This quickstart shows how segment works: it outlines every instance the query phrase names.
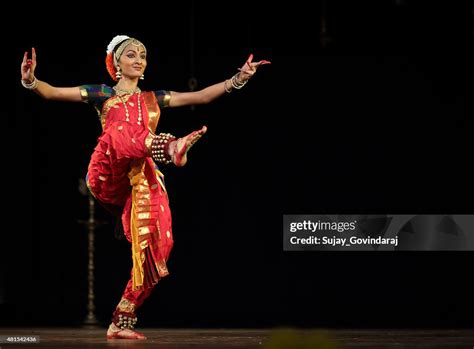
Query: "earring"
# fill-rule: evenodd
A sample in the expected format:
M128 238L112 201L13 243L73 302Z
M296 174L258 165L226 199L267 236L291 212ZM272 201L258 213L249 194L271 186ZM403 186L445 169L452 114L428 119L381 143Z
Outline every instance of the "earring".
M139 79L142 80L144 80L144 74L142 74Z
M117 79L121 79L122 75L122 74L119 67L118 66L116 73L115 72L115 76Z

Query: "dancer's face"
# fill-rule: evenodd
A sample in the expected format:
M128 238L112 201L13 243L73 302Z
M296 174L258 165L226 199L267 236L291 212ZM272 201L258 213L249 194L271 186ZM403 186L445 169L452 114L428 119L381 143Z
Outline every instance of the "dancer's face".
M121 69L122 75L131 78L139 78L143 74L147 64L146 57L146 50L142 45L138 46L130 44L124 49L119 61L119 65Z

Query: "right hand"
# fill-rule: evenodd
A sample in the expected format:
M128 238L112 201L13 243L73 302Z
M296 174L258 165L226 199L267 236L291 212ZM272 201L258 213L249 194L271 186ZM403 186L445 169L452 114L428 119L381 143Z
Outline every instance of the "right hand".
M27 83L29 83L33 82L34 78L34 72L36 68L36 53L34 48L32 48L32 58L28 60L28 52L25 52L21 66L21 79Z

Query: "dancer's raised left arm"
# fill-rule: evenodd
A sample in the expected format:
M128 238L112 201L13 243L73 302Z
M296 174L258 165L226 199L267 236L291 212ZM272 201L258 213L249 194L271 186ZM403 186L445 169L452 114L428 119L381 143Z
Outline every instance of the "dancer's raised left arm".
M181 92L171 91L171 96L169 104L169 107L175 107L200 104L207 104L226 93L230 93L234 89L241 89L255 73L261 65L270 64L270 62L266 60L261 60L257 62L252 62L253 58L253 54L252 53L236 74L229 79L212 85L197 91L189 92Z

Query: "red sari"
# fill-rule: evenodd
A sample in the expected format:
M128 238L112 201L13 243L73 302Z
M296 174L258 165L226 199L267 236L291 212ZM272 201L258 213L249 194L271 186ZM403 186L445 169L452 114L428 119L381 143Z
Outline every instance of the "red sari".
M123 208L121 218L127 240L131 243L133 264L131 276L122 298L131 302L134 307L139 306L150 293L152 288L160 279L168 274L166 263L173 245L170 208L167 193L164 185L163 176L149 154L150 145L160 117L160 109L154 92L143 92L130 95L113 96L105 100L102 107L101 118L103 132L92 155L88 169L87 184L94 197L103 204ZM139 125L139 105L141 105L142 121ZM126 109L129 113L129 121L126 121ZM127 103L127 109L123 103Z

